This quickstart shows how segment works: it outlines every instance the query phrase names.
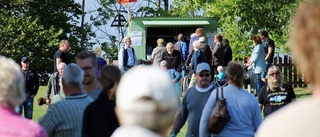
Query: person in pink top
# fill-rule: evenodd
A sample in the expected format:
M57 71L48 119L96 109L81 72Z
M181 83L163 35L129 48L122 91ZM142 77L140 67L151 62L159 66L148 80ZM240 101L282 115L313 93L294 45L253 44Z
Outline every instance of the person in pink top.
M0 56L0 114L0 137L46 137L48 136L45 130L38 124L28 119L22 118L19 114L15 112L15 106L20 105L24 101L25 97L24 86L24 82L23 75L18 64L17 64L11 59L9 59L3 56Z

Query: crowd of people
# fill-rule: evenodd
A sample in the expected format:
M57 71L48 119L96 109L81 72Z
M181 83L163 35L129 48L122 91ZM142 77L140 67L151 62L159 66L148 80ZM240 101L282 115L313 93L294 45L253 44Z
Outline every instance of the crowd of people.
M215 37L215 46L211 47L204 42L203 29L198 27L190 40L189 48L185 42L183 34L178 35L178 42L174 44L169 42L165 47L163 39L159 38L157 42L158 46L153 51L151 57L154 65L138 65L134 50L131 46L131 38L127 37L123 39L124 46L119 52L119 66L107 65L100 57L101 48L94 51L83 51L77 54L74 64L70 59L68 52L71 44L66 40L61 40L59 49L54 56L54 73L49 77L45 102L48 108L45 114L36 122L32 121L33 102L39 88L39 79L35 70L31 68L32 59L26 56L21 59L21 67L11 59L0 55L0 108L0 136L49 137L122 137L126 136L137 137L154 137L177 136L184 125L188 122L186 137L209 137L213 136L222 137L282 137L286 136L295 137L306 136L315 137L320 135L316 125L320 122L317 117L320 98L319 78L316 72L320 68L320 64L315 61L319 55L320 31L317 24L320 20L320 1L306 1L299 6L294 17L290 35L290 40L292 44L291 50L301 71L313 86L313 97L297 101L292 86L285 84L279 67L272 65L275 47L273 40L269 38L267 31L261 31L259 35L253 35L253 48L251 57L246 64L232 61L232 53L228 39L224 39L219 33ZM227 111L231 118L220 133L216 134L209 132L208 128L213 110L221 96L225 99ZM243 89L244 69L250 65L253 69L256 86L255 96ZM176 90L176 84L186 73L188 66L192 75L190 85L180 103L180 95ZM216 77L220 80L226 80L228 86L216 87L210 83ZM23 111L25 118L21 117ZM223 94L218 94L219 89ZM264 121L261 114L263 111Z

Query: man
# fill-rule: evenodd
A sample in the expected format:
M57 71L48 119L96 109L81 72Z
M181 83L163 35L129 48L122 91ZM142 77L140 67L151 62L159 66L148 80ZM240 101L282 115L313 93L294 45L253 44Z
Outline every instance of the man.
M24 101L26 96L24 86L24 79L20 66L11 59L7 58L3 56L0 56L0 79L1 83L0 90L0 136L3 137L47 137L47 133L40 125L33 121L28 119L22 118L18 113L14 112L15 107L20 104Z
M274 42L273 40L269 38L268 32L266 30L262 30L260 33L260 37L262 40L262 45L264 48L266 54L265 58L266 64L266 70L268 70L272 65L274 56L275 46ZM262 74L262 78L261 78L263 82L267 83L267 79L266 81L267 76L267 72L265 72Z
M162 57L162 52L163 52L167 49L163 46L164 40L165 39L159 38L157 41L157 47L153 49L151 56L151 60L153 60L153 64L154 66L158 66L160 65L161 57L162 59L161 55Z
M60 88L60 83L59 85L62 75L64 67L65 69L66 64L64 62L60 62L62 63L59 63L57 69L58 67L58 72L53 73L50 77L48 81L46 92L47 93L46 98L47 98L46 100L47 104L50 104L51 100L52 97L60 92L61 86Z
M131 46L131 42L132 42L130 37L125 37L124 39L123 37L124 47L120 49L118 56L119 68L121 71L123 73L128 70L137 65L135 52L133 48Z
M185 95L183 98L182 104L181 108L180 108L173 127L170 137L174 137L178 134L180 130L184 125L187 120L188 120L188 127L186 135L186 137L192 136L197 137L199 137L199 126L200 120L202 113L202 111L211 93L214 88L214 86L210 84L211 80L211 70L209 64L205 63L201 63L197 65L196 75L197 81L197 85L194 86L188 89L187 90Z
M212 61L211 66L213 66L214 75L217 75L218 74L217 67L219 66L223 66L224 64L224 48L221 43L221 42L223 39L221 34L217 34L214 39L215 45L212 52Z
M38 91L39 87L39 79L37 74L34 70L30 69L30 59L26 56L21 59L21 61L22 71L24 76L25 84L25 88L26 98L24 102L20 105L16 107L16 112L20 114L21 116L22 112L22 109L24 109L24 117L30 119L32 119L33 109L33 104L34 98L36 95Z
M96 47L94 51L97 57L97 63L98 67L96 68L98 68L96 74L97 79L103 66L107 64L106 60L104 60L101 56L101 48L100 47Z
M205 54L206 61L209 65L212 61L212 51L209 45L205 43L205 39L204 37L200 37L199 39L200 43L200 47L199 47L201 51Z
M57 72L57 67L59 63L63 62L67 64L67 66L70 62L71 64L71 62L68 52L70 48L70 42L69 44L68 40L61 40L60 42L60 46L59 50L57 50L54 56L54 72Z
M79 65L82 69L84 73L83 84L85 93L86 93L94 100L96 100L101 92L101 89L100 84L98 81L96 77L97 65L97 59L95 53L94 53L91 51L83 51L76 56L76 61L78 66Z
M51 104L44 116L39 119L39 123L45 128L47 132L50 137L81 137L82 121L84 111L88 104L89 104L93 101L92 98L88 97L87 94L83 93L82 88L82 84L84 73L78 65L72 63L64 68L64 72L62 76L62 80L63 90L66 96L65 99L53 104Z
M188 54L188 48L185 42L184 43L185 38L183 34L179 34L178 36L178 40L174 45L176 51L177 49L180 53L181 55L181 72L182 76L185 76L186 75L186 71L185 62L187 60Z
M200 41L196 41L194 42L193 43L193 48L194 52L192 56L191 61L190 71L192 72L192 76L189 84L189 88L195 85L196 83L196 75L197 65L201 63L206 62L205 55L199 48L200 48Z
M168 132L168 128L172 125L178 106L178 101L175 94L173 85L167 72L163 71L157 67L143 66L139 66L132 69L125 73L121 80L117 91L116 102L116 113L121 124L121 126L113 133L111 137L123 137L127 136L134 137L157 137L166 136ZM139 79L140 84L135 83L135 81Z
M174 49L174 47L173 43L169 42L166 46L166 51L163 51L161 57L160 61L161 60L162 62L163 60L167 61L167 65L168 69L175 69L177 72L179 69L180 64L181 66L181 55L179 51Z
M267 82L268 82L267 86L261 88L258 99L260 106L261 110L263 110L264 115L264 119L265 118L272 113L283 107L291 102L295 100L296 97L293 89L291 85L283 83L283 77L280 69L276 66L271 66L268 71L268 77Z
M319 119L320 111L319 107L320 101L320 65L318 61L320 54L320 33L319 29L320 15L319 8L320 10L320 1L318 0L308 1L303 1L295 11L292 24L290 30L290 48L293 54L296 65L298 65L301 72L312 86L312 97L305 98L291 103L272 114L267 117L259 128L257 135L257 137L317 137L320 135L320 131L318 127L320 124L320 117Z

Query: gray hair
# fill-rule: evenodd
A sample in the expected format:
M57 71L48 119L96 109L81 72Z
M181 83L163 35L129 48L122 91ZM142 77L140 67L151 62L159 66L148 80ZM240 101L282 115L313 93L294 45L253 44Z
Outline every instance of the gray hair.
M192 44L194 48L199 49L200 47L200 41L194 41Z
M167 66L167 62L168 61L164 60L160 62L160 65L164 65Z
M57 68L59 68L59 66L64 66L65 68L66 64L67 63L61 62L59 63Z
M68 65L64 68L64 71L62 77L63 80L66 85L71 86L81 87L82 86L82 82L84 77L84 73L82 69L77 65L73 63L72 63Z
M25 83L23 77L20 66L11 59L8 59L3 56L0 56L0 83L0 103L5 105L6 106L13 108L18 105L22 103L25 99L24 84Z
M131 38L129 37L125 37L123 38L123 42L124 44L127 40L131 40Z
M279 67L278 67L274 65L272 66L268 69L267 77L268 76L269 78L269 74L271 74L271 72L276 71L278 74L279 72L279 82L280 88L282 86L284 82L284 77L283 79L282 73ZM267 79L268 84L270 88L270 89L274 89L275 87L275 86L270 78Z
M204 38L203 36L199 38L200 43L201 42L205 42L205 36Z

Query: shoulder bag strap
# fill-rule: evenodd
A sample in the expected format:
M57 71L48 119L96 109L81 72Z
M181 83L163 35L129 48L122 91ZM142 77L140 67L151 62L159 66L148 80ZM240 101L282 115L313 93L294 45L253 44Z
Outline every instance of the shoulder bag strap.
M222 96L222 100L224 97L223 92L223 88L222 86L220 91Z
M219 93L218 95L219 89L220 88L216 88L217 92L216 90L216 101L218 101L219 97L218 98Z

